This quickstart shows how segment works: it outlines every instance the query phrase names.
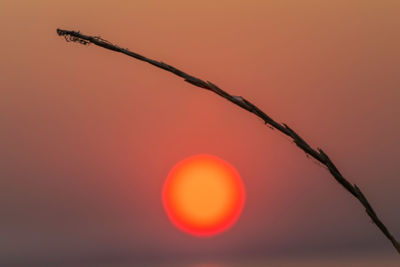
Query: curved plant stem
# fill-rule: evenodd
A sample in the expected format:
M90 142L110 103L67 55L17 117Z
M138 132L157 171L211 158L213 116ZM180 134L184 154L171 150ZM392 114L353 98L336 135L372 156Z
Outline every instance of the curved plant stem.
M80 32L57 29L57 35L65 37L66 41L77 42L86 45L93 44L113 51L122 53L129 56L148 63L172 73L182 78L187 82L193 85L213 92L262 119L266 125L271 126L292 139L297 146L307 154L319 162L327 168L335 180L339 183L362 204L366 212L373 222L391 242L400 255L400 246L398 242L392 235L384 224L379 218L358 186L347 181L327 155L321 148L314 149L292 129L288 125L279 123L274 120L252 103L241 96L235 96L228 93L209 81L204 81L186 73L168 64L154 60L115 45L97 36L89 36L81 34Z

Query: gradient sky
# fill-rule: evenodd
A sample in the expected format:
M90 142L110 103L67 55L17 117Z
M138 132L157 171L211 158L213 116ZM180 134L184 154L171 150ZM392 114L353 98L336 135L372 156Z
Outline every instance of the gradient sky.
M260 120L223 99L145 63L97 47L68 43L56 35L56 27L74 30L90 35L98 35L121 46L168 63L198 77L212 81L228 92L246 97L275 119L288 124L313 145L324 149L349 181L360 186L381 218L396 237L400 240L400 168L398 152L400 148L399 68L400 62L400 0L366 1L341 0L331 1L207 1L96 1L92 0L80 1L1 1L0 7L1 50L0 55L0 262L77 261L81 260L127 258L138 259L229 258L283 257L289 260L300 256L333 258L345 255L395 255L395 250L365 214L360 204L334 180L325 169L309 159L286 138L264 126ZM199 153L213 154L233 164L241 174L247 193L247 201L241 217L232 229L211 239L199 239L181 232L171 225L161 205L161 187L171 167L181 159Z

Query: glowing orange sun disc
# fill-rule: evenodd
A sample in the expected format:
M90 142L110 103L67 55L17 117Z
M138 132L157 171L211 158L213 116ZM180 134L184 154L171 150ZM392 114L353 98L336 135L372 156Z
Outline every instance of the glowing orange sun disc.
M245 199L245 190L239 174L233 166L223 160L211 155L201 154L184 159L175 165L170 172L163 186L162 195L163 204L169 218L176 227L190 234L201 237L211 236L222 232L232 226L238 218L244 205Z

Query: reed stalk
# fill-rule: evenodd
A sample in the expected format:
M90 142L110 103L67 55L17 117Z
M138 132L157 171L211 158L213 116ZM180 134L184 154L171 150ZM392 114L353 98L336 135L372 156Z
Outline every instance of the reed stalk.
M193 85L210 91L222 97L236 105L262 119L266 125L271 127L277 130L283 134L291 138L297 147L326 167L334 179L359 201L372 221L392 244L400 255L400 245L377 215L365 196L356 184L352 184L346 180L338 169L325 152L320 148L314 149L301 137L285 123L278 123L248 100L240 96L231 95L211 82L202 80L194 76L188 74L170 65L163 62L154 60L113 44L97 36L88 36L75 31L57 29L57 34L64 37L69 42L77 42L84 45L93 44L104 48L110 50L124 54L139 60L143 61L172 73L182 78L187 82Z

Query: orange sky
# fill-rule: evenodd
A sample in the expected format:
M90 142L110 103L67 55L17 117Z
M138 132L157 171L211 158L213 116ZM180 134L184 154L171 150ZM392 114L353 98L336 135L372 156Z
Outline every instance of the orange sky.
M79 30L84 34L97 35L131 50L168 63L198 77L212 81L228 92L246 97L279 122L286 122L314 145L322 147L331 157L347 178L361 187L378 213L396 237L400 238L399 191L400 187L398 158L400 129L399 110L400 18L400 2L393 0L371 1L119 1L1 1L0 6L0 29L2 33L0 56L0 146L1 150L0 175L4 200L0 202L0 209L4 210L0 232L5 233L0 241L0 259L44 259L50 253L54 259L89 257L103 253L161 257L168 255L285 255L289 253L337 253L367 251L394 253L394 249L367 217L359 204L332 179L327 171L315 164L285 138L265 127L260 120L216 96L152 66L97 47L67 43L56 35L56 28ZM181 233L171 226L161 204L161 187L171 167L183 158L200 153L213 154L233 164L239 170L246 188L246 205L238 222L231 230L210 240L199 240Z

